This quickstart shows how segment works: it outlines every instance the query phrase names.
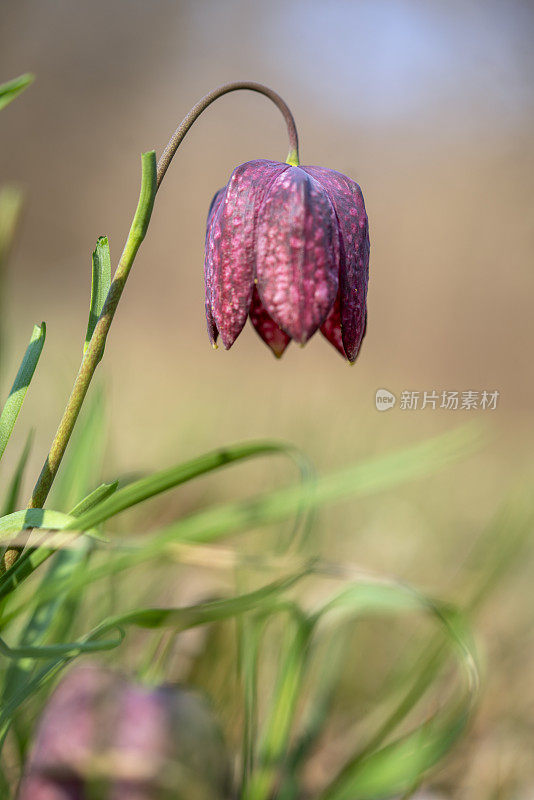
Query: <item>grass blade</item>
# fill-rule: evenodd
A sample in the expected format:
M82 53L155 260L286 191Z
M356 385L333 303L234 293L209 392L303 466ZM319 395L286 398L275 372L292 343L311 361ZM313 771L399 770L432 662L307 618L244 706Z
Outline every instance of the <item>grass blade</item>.
M89 634L88 640L106 635L113 630L130 625L150 629L170 627L177 631L184 631L198 626L229 619L265 607L266 603L278 597L308 574L308 569L279 579L250 592L228 598L220 599L178 608L154 608L134 610L105 620Z
M7 106L10 103L34 81L34 76L30 73L25 73L18 77L2 84L0 84L0 110Z
M461 455L472 451L475 441L472 427L467 427L429 440L402 451L373 459L318 479L312 485L313 491L306 485L277 490L251 499L219 506L195 513L161 530L145 543L128 546L114 542L117 552L105 562L89 570L70 587L80 589L96 580L153 559L164 556L177 543L204 544L257 527L281 521L302 510L303 499L312 508L336 501L346 496L360 496L423 476L453 462ZM137 502L138 493L152 497L156 489L165 490L178 483L181 475L185 480L196 474L203 474L210 463L213 469L231 462L229 451L235 456L241 451L241 457L257 453L258 444L237 446L224 451L224 458L219 450L194 461L155 475L126 487L92 510L73 520L62 530L86 530L104 521L129 506L132 498L125 493L133 487L135 491L133 499ZM40 564L38 550L34 561L30 559L20 567L20 573L7 573L0 578L0 600L12 589L15 580L23 580ZM64 588L65 583L53 583L47 589L49 597ZM11 614L18 615L24 606L20 607Z
M407 734L381 748L367 749L351 758L333 781L321 795L319 800L373 800L400 795L410 790L425 772L441 759L462 732L478 697L479 680L475 650L465 620L456 610L423 595L406 584L379 579L371 582L363 581L345 589L323 606L316 617L317 621L332 612L337 620L353 613L358 615L419 610L431 614L445 632L449 648L455 655L461 670L462 684L457 699L447 707L436 712L426 721ZM395 727L403 721L405 715L399 715L395 722Z
M7 400L0 415L0 459L2 458L30 384L32 379L44 345L46 334L46 326L44 322L39 326L35 326L27 349Z
M73 621L79 607L81 596L64 590L35 608L19 637L17 658L10 665L6 672L3 686L2 699L4 704L30 680L36 669L36 658L42 658L39 649L49 636L53 636L62 643L69 635ZM41 587L56 579L74 575L77 571L86 569L93 546L93 541L84 537L75 549L56 551L42 547L35 553L29 554L42 559L41 564L49 556L56 556L41 583ZM78 503L71 513L74 517L86 511L111 495L117 489L117 483L112 484L103 484ZM13 730L18 746L21 762L24 760L31 732L26 720L14 718ZM37 656L31 654L26 658L19 657L24 652L28 655L28 648L37 648ZM29 556L24 553L20 560L25 559ZM55 654L48 650L48 657Z
M14 512L0 519L0 541L14 534L33 528L51 530L63 530L70 524L74 523L74 518L61 512L45 509L26 509Z
M103 483L84 498L74 507L70 513L70 516L75 517L79 517L106 500L110 497L117 491L119 483L117 480L112 483Z
M313 627L296 605L285 603L283 609L290 617L284 640L280 647L278 672L273 696L267 717L261 729L257 749L257 755L251 774L243 788L242 795L243 800L267 800L272 797L278 780L280 769L287 755L303 678L307 660L308 648Z
M301 572L273 582L259 589L244 595L178 608L158 608L134 610L105 620L82 639L68 644L68 653L63 654L64 645L54 646L57 650L43 649L43 654L53 652L62 653L61 656L48 662L40 671L17 689L2 706L0 710L0 745L4 740L14 714L23 702L45 686L81 652L97 649L109 649L120 644L124 635L122 630L127 624L149 629L165 627L171 627L181 631L197 626L235 617L261 607L268 601L280 595L302 578L305 573ZM116 639L102 638L113 632L119 633ZM33 658L37 657L40 648L32 648Z
M61 516L55 520L57 530L80 530L86 527L90 518L94 518L96 525L136 503L195 477L239 460L256 456L271 454L285 454L290 456L298 466L304 481L313 471L307 458L294 448L284 443L266 443L238 445L213 452L202 457L154 475L126 487L120 491L119 503L108 503L107 497L96 497L97 502L103 499L103 509L95 508L96 503L90 503L82 517L72 521L72 526L63 527ZM25 552L18 560L0 579L0 601L7 596L36 570L54 551L45 546ZM98 575L112 574L129 566L152 557L152 543L135 553L126 555L122 554L98 569ZM56 590L61 591L65 585L57 586L53 583L47 597L52 599ZM15 520L15 527L20 526L24 519L25 510ZM81 581L86 582L91 574L91 580L95 579L92 573L88 573ZM302 511L302 498L297 502L298 512ZM115 490L116 484L108 484L114 490L109 492L110 496ZM165 533L165 543L169 542L169 535ZM0 520L0 531L2 522L7 525L6 521ZM160 544L158 552L163 552ZM44 525L37 524L38 529ZM13 517L10 524L14 523Z
M33 441L33 430L28 436L23 450L8 487L1 513L1 518L14 512L19 504L20 496L20 491L25 470L30 453Z
M250 442L234 445L213 451L195 459L161 471L130 484L119 490L109 499L80 518L76 524L82 528L86 526L93 527L129 508L195 478L239 461L271 454L281 454L290 456L299 466L302 474L307 474L310 465L295 448L285 443L271 442Z
M180 541L194 543L207 543L226 535L238 533L254 527L269 525L283 520L302 509L303 500L310 509L338 501L345 497L356 497L386 489L426 475L446 466L472 450L476 441L471 428L463 428L456 431L425 441L405 450L372 459L316 479L312 484L298 485L273 491L247 500L213 507L193 514L163 529L153 541L153 547L164 546L166 541ZM109 504L103 504L92 514L82 516L78 521L78 526L83 529L87 526L101 522L122 510L113 508L113 497Z

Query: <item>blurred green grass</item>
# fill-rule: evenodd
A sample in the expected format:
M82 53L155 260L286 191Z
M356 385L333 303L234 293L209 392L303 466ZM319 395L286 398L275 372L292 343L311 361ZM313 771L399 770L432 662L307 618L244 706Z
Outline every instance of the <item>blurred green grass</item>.
M526 665L531 657L534 644L529 634L533 614L527 601L534 556L531 543L532 507L528 481L521 460L512 471L507 460L514 451L514 438L488 426L481 449L440 472L369 497L345 499L338 505L320 510L306 552L350 571L352 566L395 576L464 607L477 600L477 609L470 616L483 652L484 686L482 704L471 729L432 781L451 798L486 797L490 791L515 798L513 786L528 786L531 781L529 723L534 691ZM348 750L348 740L357 742L367 728L360 717L368 712L375 721L381 719L376 707L389 700L387 689L400 664L407 671L425 646L429 631L423 623L377 621L359 622L349 640L345 669L335 694L334 709L327 731L305 774L308 787L316 787L327 780ZM174 562L147 568L142 565L91 589L91 613L86 607L75 625L80 634L105 614L114 614L119 607L188 604L212 595L235 580L227 548L216 548L182 565L179 551ZM129 512L113 522L114 533L129 537L168 523L206 506L284 485L293 480L293 469L281 462L274 471L269 464L249 462L215 476L210 476ZM235 704L235 641L227 625L204 633L197 631L165 642L172 656L165 674L174 680L190 680L210 693L232 741L238 742L241 719ZM361 442L355 433L351 448L342 419L330 415L330 399L325 392L323 412L330 425L316 425L311 437L312 421L293 411L298 422L293 431L315 455L321 473L376 452L387 452L416 438L418 424L392 438L379 431L385 416L374 411ZM82 475L68 465L52 499L52 508L73 502L83 486L97 483L96 471L108 478L115 474L121 442L117 441L112 409L101 431L115 430L115 439L103 447L101 469ZM291 534L290 523L272 532L262 529L238 540L235 545L240 556L273 553ZM146 659L153 649L145 632L133 632L110 660L129 669ZM196 422L189 432L191 450L196 436L218 438L214 423L203 425L205 408L189 410ZM315 603L337 584L332 577L313 580L306 593L307 602ZM174 447L161 446L158 464L170 463L177 456ZM88 452L96 456L94 434L86 436ZM343 453L332 447L331 435L346 444ZM31 706L22 713L30 723L37 713ZM138 472L145 473L142 451L137 457ZM105 393L96 393L94 403L103 404ZM424 439L437 424L427 424ZM313 412L320 405L315 397ZM391 412L389 426L396 421Z

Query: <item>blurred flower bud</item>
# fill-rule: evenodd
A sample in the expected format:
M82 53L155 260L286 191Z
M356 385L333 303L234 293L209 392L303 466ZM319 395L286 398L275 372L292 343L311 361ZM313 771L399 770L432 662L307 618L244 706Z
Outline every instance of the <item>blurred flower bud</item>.
M59 685L41 717L33 750L23 775L18 800L86 800L97 796L101 800L162 800L182 798L189 800L225 800L229 795L229 762L221 734L206 703L200 695L185 689L167 686L149 689L129 682L109 670L95 666L74 669Z
M340 173L325 168L292 166L275 161L255 160L235 168L228 184L215 195L208 214L205 259L206 311L209 337L214 345L219 334L225 348L229 349L243 328L248 315L258 333L279 358L292 338L303 345L318 329L352 363L356 358L365 332L369 255L368 221L361 189L355 182Z

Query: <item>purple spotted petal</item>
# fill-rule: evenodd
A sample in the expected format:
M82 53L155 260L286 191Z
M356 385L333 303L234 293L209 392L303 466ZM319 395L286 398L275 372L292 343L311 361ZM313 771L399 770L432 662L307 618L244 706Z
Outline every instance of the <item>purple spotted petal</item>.
M243 328L249 312L254 282L255 238L258 211L265 195L274 179L289 168L286 164L263 160L246 162L235 169L228 184L220 196L216 196L208 218L205 267L207 308L211 311L211 319L208 313L208 329L212 342L216 327L227 350L231 346Z
M344 350L349 361L353 362L357 356L365 330L367 289L369 272L369 244L368 221L362 194L359 186L347 176L333 170L313 166L302 168L323 186L335 209L339 226L341 258L340 277L340 299L341 331Z
M263 340L271 349L276 357L280 358L285 350L290 341L290 337L280 328L268 314L259 297L258 291L255 286L253 294L250 312L250 317L252 324L259 335Z
M258 217L256 246L257 252L256 271L259 295L267 311L277 324L293 339L301 343L306 342L325 320L334 302L338 289L339 257L339 235L334 209L327 194L316 180L298 167L291 167L275 179L266 196Z
M326 339L337 349L344 358L346 358L346 353L343 345L341 327L341 319L339 291L334 305L325 321L321 327L321 332Z
M210 246L208 239L208 234L211 228L213 218L218 210L225 193L226 187L222 187L214 196L210 205L207 221L206 244L205 275L205 309L208 335L211 343L215 348L218 336L218 332L211 310L211 301L213 290L214 277L213 274L213 260L206 257Z

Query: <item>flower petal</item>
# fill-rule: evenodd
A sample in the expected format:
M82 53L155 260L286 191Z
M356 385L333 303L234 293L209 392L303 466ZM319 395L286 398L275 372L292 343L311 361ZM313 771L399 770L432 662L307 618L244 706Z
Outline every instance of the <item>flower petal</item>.
M250 311L250 316L251 322L258 334L271 349L276 357L280 358L291 340L289 336L279 327L269 315L261 301L256 286L253 292L252 301Z
M339 292L338 293L335 303L320 330L323 335L340 353L345 358L347 358L342 340L340 303Z
M216 347L218 332L211 310L211 302L214 278L213 273L213 261L206 257L205 262L205 308L208 336L213 347ZM214 196L211 202L208 214L207 222L206 243L206 255L208 251L208 236L212 223L213 218L218 210L225 193L226 187L222 187Z
M294 340L305 343L325 320L334 302L338 289L339 257L339 233L334 210L327 194L316 180L298 167L291 167L275 179L266 195L258 215L256 272L260 299L273 320Z
M339 226L341 259L340 274L340 308L342 341L347 358L353 363L356 358L363 338L366 315L366 303L369 272L369 242L368 221L362 194L359 186L347 176L333 170L314 166L302 168L320 183L327 193L335 209Z
M254 283L255 235L258 212L266 192L274 179L289 168L286 164L258 159L241 165L235 169L227 186L214 200L208 217L205 266L206 294L213 320L226 349L232 345L244 326L249 311Z

